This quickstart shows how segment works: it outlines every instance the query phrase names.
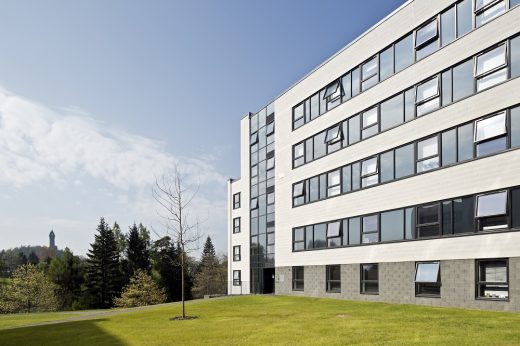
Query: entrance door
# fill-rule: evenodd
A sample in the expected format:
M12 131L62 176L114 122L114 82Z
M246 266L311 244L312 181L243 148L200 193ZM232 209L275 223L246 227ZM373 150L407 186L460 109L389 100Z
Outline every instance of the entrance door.
M274 293L275 276L275 272L274 268L264 268L263 271L263 293L266 294L270 294Z

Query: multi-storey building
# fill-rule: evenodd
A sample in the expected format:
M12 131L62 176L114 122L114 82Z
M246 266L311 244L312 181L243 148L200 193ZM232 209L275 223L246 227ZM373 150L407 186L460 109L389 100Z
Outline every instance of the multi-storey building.
M350 299L520 311L520 77L520 0L410 0L289 88L258 113L250 113L241 120L241 180L229 181L229 273L231 294L268 293L346 298Z

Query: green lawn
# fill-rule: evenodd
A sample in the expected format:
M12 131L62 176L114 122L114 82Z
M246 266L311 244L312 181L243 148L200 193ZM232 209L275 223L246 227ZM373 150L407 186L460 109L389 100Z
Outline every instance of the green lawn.
M359 344L366 345L398 345L415 344L438 345L520 345L520 313L505 313L378 303L358 302L341 300L272 296L245 296L232 298L192 301L187 304L188 315L198 315L198 319L187 321L170 321L169 318L180 313L180 304L168 305L146 310L103 315L103 312L88 320L66 322L50 325L0 330L0 345L170 345L202 345L206 344L219 345L289 344L304 345L326 344L331 345ZM36 314L27 316L26 323L33 323L42 318Z

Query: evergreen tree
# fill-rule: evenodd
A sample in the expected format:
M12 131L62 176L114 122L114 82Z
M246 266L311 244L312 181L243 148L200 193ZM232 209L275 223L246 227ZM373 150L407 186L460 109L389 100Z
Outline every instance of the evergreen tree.
M119 307L132 307L152 305L164 303L166 299L166 295L163 289L159 288L150 275L145 270L137 269L130 281L129 285L126 286L120 298L116 298L115 304Z
M114 226L113 224L112 229L117 245L117 249L120 259L124 258L126 250L126 245L127 245L125 236L121 230L121 229L117 222L114 222Z
M40 260L39 258L34 251L31 251L28 257L28 263L35 265L37 265L38 264Z
M220 281L222 279L219 274L220 270L219 261L216 255L214 245L213 245L210 237L208 236L205 243L199 264L197 267L197 271L195 276L194 289L194 294L199 297L216 293L220 293L222 284Z
M28 263L28 259L26 255L22 252L20 252L19 255L18 265L26 265Z
M148 239L142 237L140 231L135 223L130 229L127 238L127 245L126 256L128 263L127 265L128 269L127 273L129 277L132 277L137 270L142 270L149 273L150 267L150 252Z
M48 269L48 274L52 281L58 286L59 300L61 309L70 308L75 301L80 301L82 297L81 287L83 282L83 278L84 266L81 260L78 256L74 256L72 252L66 247L63 255L52 259Z
M95 235L95 240L87 254L86 274L85 278L87 290L90 296L92 306L98 308L107 308L112 306L114 298L120 291L122 281L119 260L119 256L117 244L114 234L102 217L97 228L98 234Z

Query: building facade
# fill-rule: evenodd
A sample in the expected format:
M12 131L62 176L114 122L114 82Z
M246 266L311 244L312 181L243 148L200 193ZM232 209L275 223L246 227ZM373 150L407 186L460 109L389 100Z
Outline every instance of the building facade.
M229 181L229 292L233 294L272 293L485 309L520 311L520 136L520 11L519 0L410 0L292 86L259 112L250 113L240 121L241 179Z

